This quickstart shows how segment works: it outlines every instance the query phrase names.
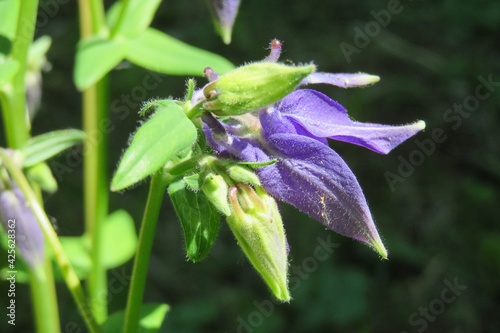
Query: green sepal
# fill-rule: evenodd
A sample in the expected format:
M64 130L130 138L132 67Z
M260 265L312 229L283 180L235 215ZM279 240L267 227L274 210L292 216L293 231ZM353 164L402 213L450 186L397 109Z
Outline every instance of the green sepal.
M202 191L191 191L184 180L180 180L171 184L168 188L168 192L174 208L181 224L184 234L187 256L191 261L196 262L200 261L206 257L212 247L218 232L220 221L220 215L216 208L213 207Z
M263 167L274 164L277 162L277 159L272 159L272 160L260 162L237 162L237 165L241 165L251 167L249 168L255 169Z
M204 178L203 183L201 189L207 198L218 211L223 214L227 216L231 215L231 210L229 205L228 194L228 185L224 179L221 175L216 175L212 173L208 173Z
M69 130L58 130L42 134L29 139L21 150L24 159L23 166L26 168L47 160L52 157L73 146L80 143L85 140L86 136L84 132L76 129L71 129Z
M184 113L182 108L175 101L163 101L158 106L155 113L140 127L133 137L130 145L126 150L111 183L111 187L112 191L118 191L135 184L160 169L178 152L189 147L196 141L197 133L196 128Z

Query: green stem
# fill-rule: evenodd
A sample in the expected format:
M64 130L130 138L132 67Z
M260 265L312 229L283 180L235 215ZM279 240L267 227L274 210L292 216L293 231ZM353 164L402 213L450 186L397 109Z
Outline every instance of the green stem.
M17 62L19 67L8 88L1 93L1 99L7 143L9 147L16 148L22 147L30 135L29 128L26 118L26 84L25 80L27 68L28 51L34 37L38 4L38 0L20 2L19 14L17 23L16 36L13 42L11 57ZM30 285L37 332L60 332L58 307L52 268L50 259L46 256L44 264L35 271L30 270Z
M58 311L53 311L53 309L57 309L57 301L52 270L52 264L50 259L46 257L44 262L36 271L30 270L30 282L33 305L37 326L37 332L40 333L51 332L58 333L60 332Z
M148 267L152 246L160 209L166 187L171 180L160 170L151 179L150 187L143 217L139 236L137 252L135 257L131 283L128 295L123 333L134 333L138 331L138 327L140 316L140 310L143 299Z
M107 293L107 272L102 260L102 248L104 240L102 236L102 225L108 213L108 184L106 175L107 155L107 136L105 132L107 118L108 86L106 76L102 80L83 91L83 129L89 138L84 142L86 152L84 162L84 204L86 232L90 239L91 247L91 259L92 263L88 280L88 290L91 301L92 312L99 323L103 323L107 317L107 301L102 299L102 295ZM79 0L80 11L81 35L82 39L98 34L105 28L103 3L99 0Z
M0 158L6 167L12 177L23 193L29 206L36 218L44 234L48 244L51 246L54 254L55 260L59 267L65 281L77 305L79 310L87 325L89 332L94 333L100 332L100 329L93 317L87 303L85 295L77 275L73 269L67 257L56 233L53 228L51 223L44 210L38 202L36 195L30 186L22 171L17 168L10 156L0 149Z

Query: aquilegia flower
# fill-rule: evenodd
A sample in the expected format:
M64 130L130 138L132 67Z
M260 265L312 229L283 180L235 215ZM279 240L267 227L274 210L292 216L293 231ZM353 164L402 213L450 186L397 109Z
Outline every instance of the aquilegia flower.
M425 128L425 122L419 121L409 125L395 126L357 122L350 119L345 108L322 93L308 89L299 89L290 93L276 103L236 116L216 118L213 114L205 113L202 119L207 140L216 154L221 157L260 164L269 161L268 165L258 167L256 171L264 188L275 198L290 204L321 222L328 228L343 235L356 239L373 247L383 258L387 258L387 252L380 238L374 223L364 195L355 176L339 155L328 147L327 138L359 145L381 154L386 154L401 143ZM378 77L366 74L335 74L314 72L304 77L299 85L324 83L346 88L366 85L378 81ZM271 44L271 54L264 61L277 62L282 44L274 40ZM216 81L209 84L217 89ZM216 76L212 74L209 78L217 80Z

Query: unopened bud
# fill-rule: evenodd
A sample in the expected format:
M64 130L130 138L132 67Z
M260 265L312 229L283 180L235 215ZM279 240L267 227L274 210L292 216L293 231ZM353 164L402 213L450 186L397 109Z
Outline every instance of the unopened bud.
M240 165L232 165L226 169L231 179L233 180L237 183L245 183L255 185L261 185L258 176L250 168Z
M206 176L202 185L201 189L207 198L214 207L222 213L228 216L232 213L229 205L228 196L228 186L226 182L222 176L210 173Z
M260 109L278 101L290 93L300 84L302 80L315 71L315 65L295 66L289 66L277 63L267 62L259 62L240 67L222 76L215 81L208 84L204 89L204 93L208 100L202 106L207 110L217 115L223 116L240 115L252 111Z
M25 261L31 268L35 268L39 264L43 262L44 254L44 237L37 220L28 206L23 194L19 188L16 187L12 189L5 189L0 191L0 222L5 229L8 239L13 241L8 243L9 250L17 247Z
M275 296L282 301L290 301L290 296L287 283L288 262L287 257L287 243L281 218L275 200L260 187L256 185L255 190L247 184L238 184L237 187L230 187L229 199L234 212L231 216L227 217L227 221L240 246L251 263L265 281Z

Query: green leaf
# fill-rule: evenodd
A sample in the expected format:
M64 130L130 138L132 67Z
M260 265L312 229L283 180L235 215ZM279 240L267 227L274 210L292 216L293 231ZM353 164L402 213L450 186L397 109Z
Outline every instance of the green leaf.
M206 257L210 250L216 238L220 222L220 214L210 203L203 192L189 190L185 181L181 180L170 185L168 190L172 203L183 228L187 254L190 260L194 262L200 261Z
M69 237L59 237L61 243L65 253L67 256L73 268L77 274L80 279L85 279L88 275L91 265L91 260L90 256L89 247L86 241L83 237L75 237L71 236ZM61 273L58 268L55 272L55 276L57 280L64 280Z
M28 53L28 63L30 67L30 70L40 71L43 65L46 61L46 55L51 45L52 39L46 35L39 38L31 44Z
M114 6L110 11L111 19L108 19L108 22L112 23L111 28L115 36L136 37L149 27L153 19L155 13L162 0L150 0L146 1L142 0L129 0L120 2L118 6Z
M184 113L182 108L173 101L168 100L159 103L155 113L138 130L135 134L130 145L126 150L115 174L112 181L111 187L113 191L119 191L136 183L160 169L178 152L192 145L196 140L197 132L195 127Z
M141 312L138 333L155 333L159 330L169 309L167 304L150 303L148 304L142 304L140 312ZM111 314L101 328L103 333L113 333L122 331L124 320L124 310Z
M17 71L19 67L19 65L17 61L12 59L10 59L5 61L5 62L0 64L0 88L5 84L7 83L13 78Z
M21 0L4 0L0 2L0 12L2 16L0 20L0 38L3 39L5 38L6 40L11 41L15 38L17 29L17 23L19 15L19 11ZM1 47L5 45L0 45L0 53L3 53L5 50ZM6 51L10 51L10 49ZM8 53L3 54L9 54Z
M137 37L126 41L127 44L126 59L137 65L150 70L166 74L181 75L191 75L202 76L205 68L210 67L219 74L224 74L235 67L229 61L222 57L213 53L191 46L165 34L155 29L149 28Z
M31 138L21 150L25 158L24 163L24 167L29 167L44 161L77 144L83 141L86 137L85 133L79 130L71 129L69 130L59 130L50 132Z
M103 265L109 269L117 267L125 263L134 256L137 245L137 237L133 219L125 210L117 210L108 216L105 221L102 228L102 236L105 241L103 244L101 253Z
M74 74L74 80L76 85L80 90L84 90L101 79L102 78L123 60L125 53L125 47L123 43L118 40L110 40L99 37L92 37L82 41L78 45Z

